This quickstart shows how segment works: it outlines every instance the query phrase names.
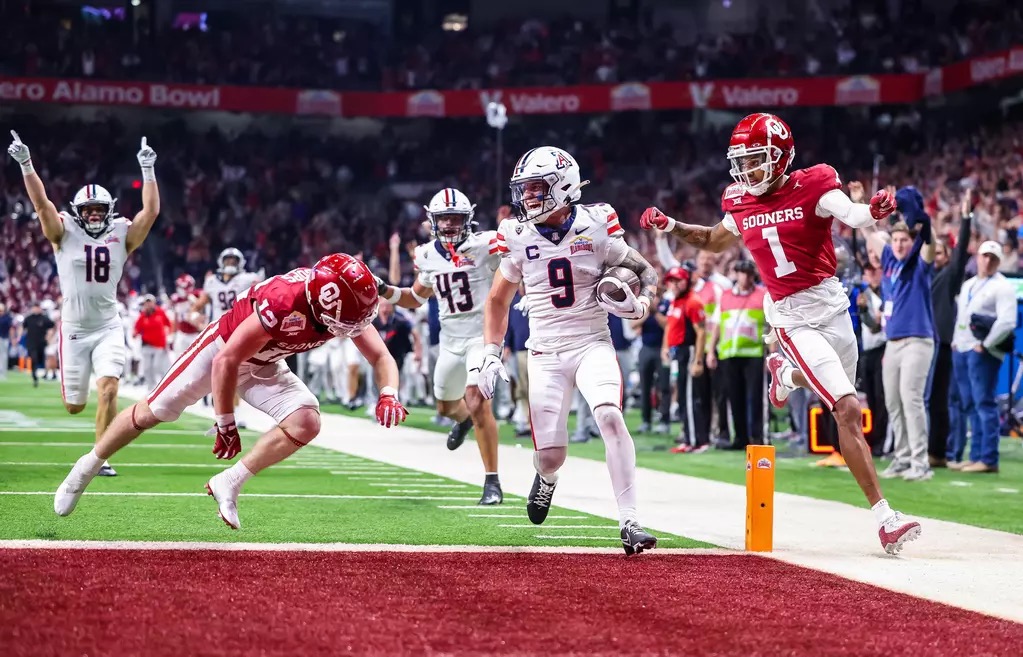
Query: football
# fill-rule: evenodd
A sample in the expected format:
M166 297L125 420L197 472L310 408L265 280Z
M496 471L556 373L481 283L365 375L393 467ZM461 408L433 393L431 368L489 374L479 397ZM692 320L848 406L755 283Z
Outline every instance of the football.
M639 295L641 288L641 282L637 274L631 270L620 266L615 266L606 270L601 278L597 288L598 294L603 294L614 301L620 302L625 300L626 296L624 292L615 286L611 281L615 279L625 284L631 288L634 294Z

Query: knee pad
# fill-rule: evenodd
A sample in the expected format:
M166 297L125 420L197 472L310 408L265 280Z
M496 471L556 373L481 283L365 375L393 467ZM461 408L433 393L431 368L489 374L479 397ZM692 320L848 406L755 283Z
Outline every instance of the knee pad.
M550 475L556 473L565 462L567 455L567 447L553 447L535 451L533 455L533 461L535 470L542 475Z

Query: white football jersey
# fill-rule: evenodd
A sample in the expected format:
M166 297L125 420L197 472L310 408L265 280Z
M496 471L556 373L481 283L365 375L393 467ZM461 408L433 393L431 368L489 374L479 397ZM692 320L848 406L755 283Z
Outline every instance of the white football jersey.
M117 289L127 257L126 236L131 221L122 217L112 218L108 231L96 238L91 237L68 212L60 212L64 230L60 244L55 254L60 285L63 298L61 317L64 323L79 329L88 330L100 328L118 319L117 300Z
M203 289L210 299L211 312L210 316L211 322L217 320L232 308L236 299L252 286L263 280L256 272L241 272L224 282L220 275L214 274L207 277Z
M610 340L607 313L596 302L596 286L606 268L621 263L629 252L616 211L608 204L573 205L573 215L557 230L511 219L504 220L497 231L498 249L502 256L500 268L503 276L511 282L524 282L528 309L530 336L525 345L533 351L555 352L574 348L595 340Z
M445 245L437 240L433 240L416 248L414 261L420 284L433 289L438 301L441 327L441 340L454 339L480 338L483 334L483 317L484 303L491 286L494 274L500 262L495 230L471 234L452 254Z

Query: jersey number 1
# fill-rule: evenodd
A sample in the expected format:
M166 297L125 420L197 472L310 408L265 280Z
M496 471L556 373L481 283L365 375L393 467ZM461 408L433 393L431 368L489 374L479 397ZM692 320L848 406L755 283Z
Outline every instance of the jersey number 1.
M776 263L774 271L776 277L781 278L796 271L796 267L794 263L788 260L779 238L777 227L762 228L762 236L768 243Z
M99 246L85 245L86 261L86 282L90 282L105 283L109 281L110 271L110 250L105 246Z

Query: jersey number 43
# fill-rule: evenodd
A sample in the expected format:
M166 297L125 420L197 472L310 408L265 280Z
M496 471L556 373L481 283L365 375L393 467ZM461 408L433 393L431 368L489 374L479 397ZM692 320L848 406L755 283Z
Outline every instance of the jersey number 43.
M435 288L438 294L447 302L449 313L459 312L463 313L472 310L474 305L469 278L467 272L459 271L448 274L439 274L435 281Z

